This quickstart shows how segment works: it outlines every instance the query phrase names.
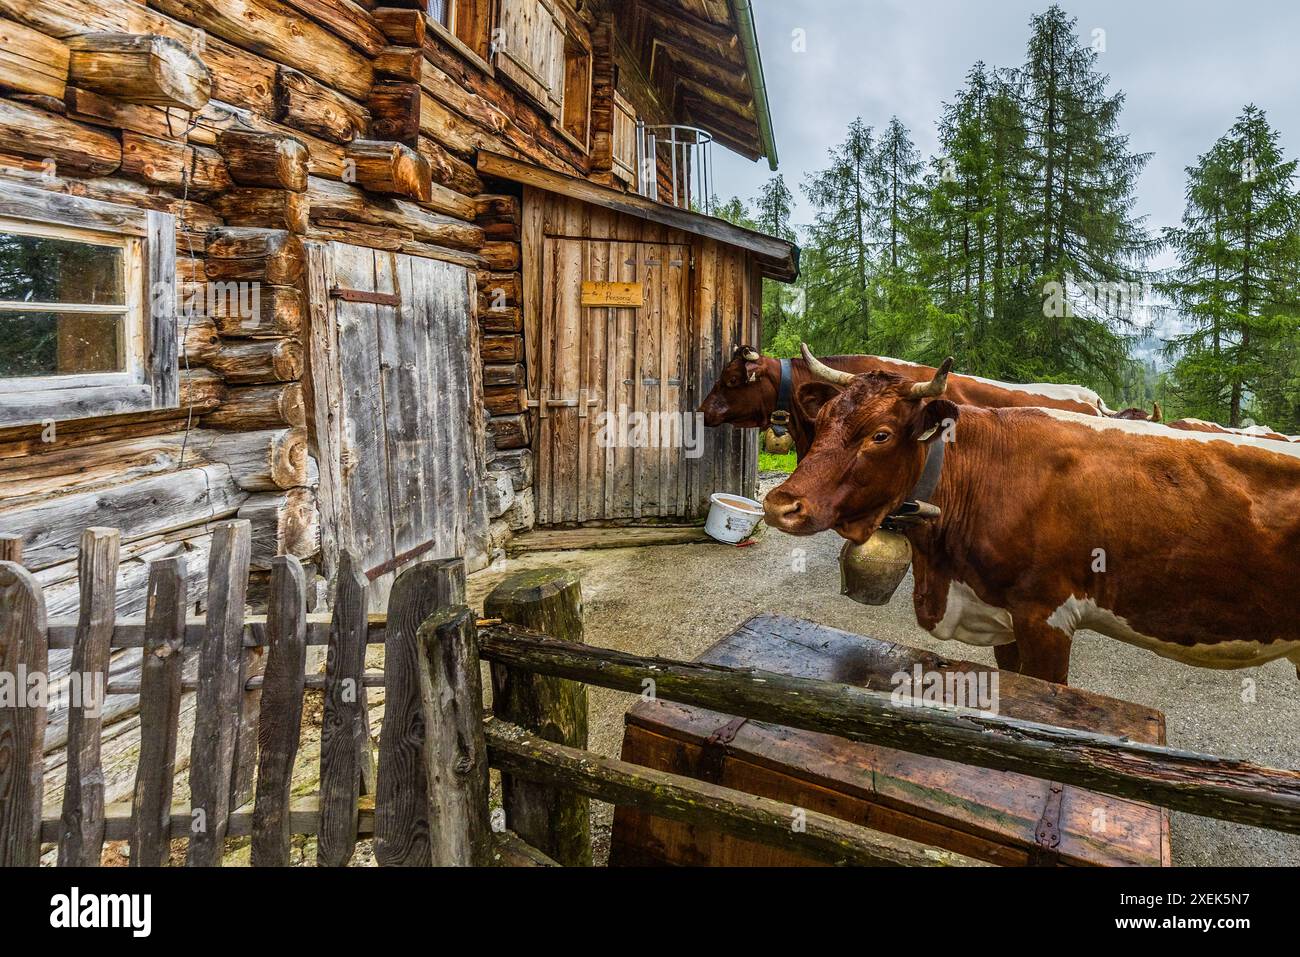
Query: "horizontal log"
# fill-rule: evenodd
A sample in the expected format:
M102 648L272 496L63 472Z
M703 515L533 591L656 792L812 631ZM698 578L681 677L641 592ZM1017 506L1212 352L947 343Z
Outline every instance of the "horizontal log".
M220 376L210 370L200 369L181 369L179 379L179 404L181 408L200 415L216 408L226 397L226 386Z
M480 354L484 362L499 363L512 363L521 361L523 357L522 339L515 335L483 335L480 340Z
M180 112L157 107L123 103L109 96L69 86L64 95L65 114L68 119L162 138L170 136L172 131L185 129L186 119ZM169 115L171 119L170 129L168 123Z
M516 272L501 272L479 271L477 275L477 285L481 310L491 310L520 305L520 275Z
M163 139L125 130L122 134L122 159L121 172L154 186L161 186L183 192L188 182L189 189L195 196L208 196L228 190L233 184L225 162L217 151L205 146L185 144L172 139Z
M343 150L338 144L295 128L283 125L251 111L223 102L212 100L199 115L189 141L215 146L217 137L221 131L228 129L242 129L287 134L303 140L309 151L309 170L310 174L340 178L344 173L345 161Z
M510 415L524 412L526 408L526 390L520 385L506 385L504 386L486 386L483 391L483 404L489 414L495 416Z
M305 248L296 234L282 230L235 227L222 227L210 231L207 246L207 277L212 280L263 280L274 285L294 285L303 277L306 264Z
M296 68L354 97L364 97L372 84L373 74L368 58L329 31L303 18L294 10L278 0L231 0L217 5L205 0L150 0L151 6L178 19L194 25L236 45L274 61Z
M0 19L0 87L21 93L39 94L62 100L65 94L68 74L69 52L66 43L12 20Z
M374 196L347 184L311 176L308 193L314 218L352 220L379 226L389 226L409 230L417 240L451 248L477 251L482 241L482 231L471 223L427 210L415 203L399 199Z
M264 283L210 282L187 286L182 291L181 306L192 306L196 313L211 317L220 335L227 338L262 338L297 337L302 331L305 312L305 300L299 287Z
M511 119L505 112L487 99L469 90L462 84L457 82L436 65L426 62L420 78L422 90L460 117L478 126L494 136L498 136L511 127Z
M983 862L949 851L870 829L826 814L680 775L640 766L595 753L547 741L538 735L496 718L483 724L491 766L530 781L575 790L584 795L619 806L634 807L654 815L712 829L782 849L826 863L865 866L988 866Z
M54 37L67 38L91 32L162 35L178 40L190 51L201 55L205 47L206 38L202 30L169 17L134 0L19 0L0 0L0 13Z
M309 153L305 144L298 138L283 134L232 129L222 131L217 137L217 149L225 159L232 179L243 186L280 189L302 193L307 187Z
M64 167L96 176L103 176L113 172L121 165L122 154L121 145L117 138L93 127L74 122L56 114L9 100L0 99L0 151L55 163L49 172L54 174Z
M330 89L298 71L283 66L278 69L275 90L275 119L285 125L337 143L345 144L366 135L371 120L369 111L359 103Z
M11 508L59 495L87 492L189 467L226 465L235 484L244 491L259 492L305 486L309 477L306 430L286 429L251 432L224 432L196 429L160 434L129 435L73 444L61 442L54 448L36 448L30 454L0 459L0 505ZM172 427L184 428L184 420Z
M370 91L366 103L371 115L370 135L376 139L397 141L410 146L416 146L421 132L420 119L420 88L417 84L385 82L375 85Z
M212 199L211 205L230 225L263 227L278 230L282 229L300 235L308 231L310 203L305 192L295 192L290 190L244 187L230 190Z
M405 244L414 240L414 236L409 230L393 227L376 226L326 217L313 220L306 238L315 241L329 242L334 241L389 251L400 252Z
M301 378L304 366L303 348L300 341L292 339L259 339L246 341L233 341L220 348L209 357L206 364L224 378L229 385L241 385L293 381Z
M277 63L209 34L202 56L213 73L213 100L239 106L260 117L269 118L273 115Z
M522 333L522 309L517 306L509 306L479 312L480 327L484 333L496 335L516 335Z
M510 241L485 242L480 252L490 270L504 272L519 270L520 262L520 246L518 242Z
M277 385L267 385L229 388L222 404L202 418L201 424L206 428L241 430L256 430L284 427L304 427L306 422L305 409L301 384L296 382Z
M471 269L480 268L483 264L482 258L475 253L460 250L434 244L417 241L408 242L403 244L401 251L410 255L452 263Z
M69 38L69 79L72 85L104 94L128 103L198 110L208 101L212 92L212 78L208 68L198 56L178 41L167 36L101 32L83 34Z
M284 491L251 495L240 507L236 517L251 522L251 568L259 570L270 569L272 561L277 555L291 555L304 560L316 554L320 546L320 519L314 491L306 488L297 488Z
M494 416L487 419L486 428L497 449L521 449L530 445L530 435L529 420L526 414L518 415Z
M372 11L372 15L377 25L391 44L401 46L422 47L426 36L426 26L424 16L421 10L381 6Z
M369 192L427 201L431 194L431 171L428 162L415 150L398 142L370 140L355 140L346 148L354 183Z
M485 194L474 197L476 222L507 222L518 226L521 222L521 201L517 196L506 194Z
M35 504L0 511L0 533L21 535L24 542L24 563L34 570L76 558L80 530L92 526L122 527L124 542L182 528L234 514L249 494L237 488L226 466L207 466L150 477L105 489L48 499Z
M1228 759L964 709L897 705L887 692L757 670L645 657L553 640L506 625L488 625L480 631L480 655L490 662L619 690L641 693L650 681L658 698L957 762L1023 774L1218 819L1300 834L1300 771L1283 771Z
M521 385L524 381L524 367L518 363L509 364L484 364L483 369L483 387L489 387L509 385Z
M376 57L386 46L386 39L366 9L349 0L287 0L288 4L315 22L320 24L370 57Z
M180 365L184 368L209 365L210 361L222 349L222 342L214 321L207 317L198 315L183 315L178 318L178 331Z
M465 197L470 197L483 190L483 184L474 167L464 160L453 155L438 143L426 136L419 136L417 149L429 161L434 182L443 186ZM467 214L458 214L465 218L473 218Z
M417 47L388 46L378 54L373 63L377 78L390 81L418 83L421 79L422 67L425 61L421 50Z

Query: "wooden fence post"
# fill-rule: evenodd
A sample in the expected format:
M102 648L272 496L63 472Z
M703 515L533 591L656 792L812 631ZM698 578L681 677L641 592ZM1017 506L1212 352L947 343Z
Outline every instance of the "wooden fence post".
M385 705L380 741L375 808L375 857L380 865L430 866L431 861L426 772L423 755L425 720L421 705L421 669L417 633L427 618L440 608L465 604L465 571L462 559L450 558L420 563L400 573L390 592L385 631Z
M489 814L489 768L483 729L482 690L474 613L462 606L441 609L420 626L417 637L420 657L419 680L424 730L422 757L427 776L428 828L432 866L488 866L491 861L492 838Z
M239 687L243 656L243 626L251 547L251 528L247 520L221 522L215 527L209 562L205 643L201 647L190 770L191 800L191 818L187 864L191 866L220 866L229 819L232 770L243 690Z
M359 807L361 747L369 747L367 720L362 709L363 698L361 694L368 629L367 581L351 553L341 552L337 575L336 594L327 655L327 669L320 746L320 814L318 831L317 862L319 866L345 866L352 856L357 838Z
M104 780L101 758L102 712L114 623L120 538L118 529L91 526L82 532L78 556L80 607L68 686L73 698L69 703L66 777L59 832L57 860L59 866L99 867L104 836Z
M162 866L168 861L177 738L182 687L187 607L187 570L183 555L151 562L148 583L146 626L141 672L139 716L140 732L139 756L133 798L129 866Z
M571 791L502 774L502 790L507 826L525 841L566 866L590 866L592 862L589 799ZM585 749L588 741L588 705L585 685L574 681L543 676L530 671L493 664L492 669L493 713L554 743ZM485 617L501 619L567 641L581 643L583 630L580 580L576 574L562 569L550 568L518 572L504 579L485 601Z
M272 560L272 574L267 626L269 650L262 692L258 731L259 757L252 827L251 862L253 866L288 866L291 845L290 801L293 766L299 743L305 676L306 638L306 577L300 561L294 556L278 556Z
M43 788L43 749L47 710L44 697L35 702L20 700L0 706L0 742L4 742L7 758L0 762L0 793L6 796L0 803L0 867L39 865ZM45 603L41 588L31 573L15 563L0 562L0 671L16 676L23 671L48 677L48 656Z

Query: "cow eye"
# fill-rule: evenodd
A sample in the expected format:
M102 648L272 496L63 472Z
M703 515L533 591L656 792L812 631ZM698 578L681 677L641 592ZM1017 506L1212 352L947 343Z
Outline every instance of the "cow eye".
M875 433L872 438L872 441L877 444L885 442L890 438L891 434L889 431L882 430Z

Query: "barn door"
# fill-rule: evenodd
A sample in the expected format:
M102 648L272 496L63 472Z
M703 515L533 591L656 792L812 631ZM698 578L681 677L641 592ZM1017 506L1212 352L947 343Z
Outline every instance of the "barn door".
M315 437L321 460L323 538L327 561L344 546L353 550L371 582L371 610L383 610L395 575L412 562L461 555L472 563L486 550L486 513L481 482L482 464L471 334L474 280L465 268L427 259L336 243L312 248L313 316L312 373Z
M674 244L547 238L544 247L539 392L537 399L539 524L682 516L689 513L681 433L684 408L690 273L690 247ZM585 282L589 301L611 302L629 296L640 305L583 305Z

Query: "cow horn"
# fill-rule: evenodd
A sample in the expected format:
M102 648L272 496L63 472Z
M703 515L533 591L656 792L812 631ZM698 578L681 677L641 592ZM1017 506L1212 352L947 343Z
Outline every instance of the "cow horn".
M913 383L910 394L914 397L920 398L941 396L946 388L947 377L953 366L953 357L948 357L943 362L933 378L930 382Z
M757 351L748 347L743 347L742 358L747 361L758 361L761 357Z
M823 380L837 385L846 386L855 378L854 374L833 369L823 363L813 356L806 343L801 343L801 350L810 372L816 377Z

